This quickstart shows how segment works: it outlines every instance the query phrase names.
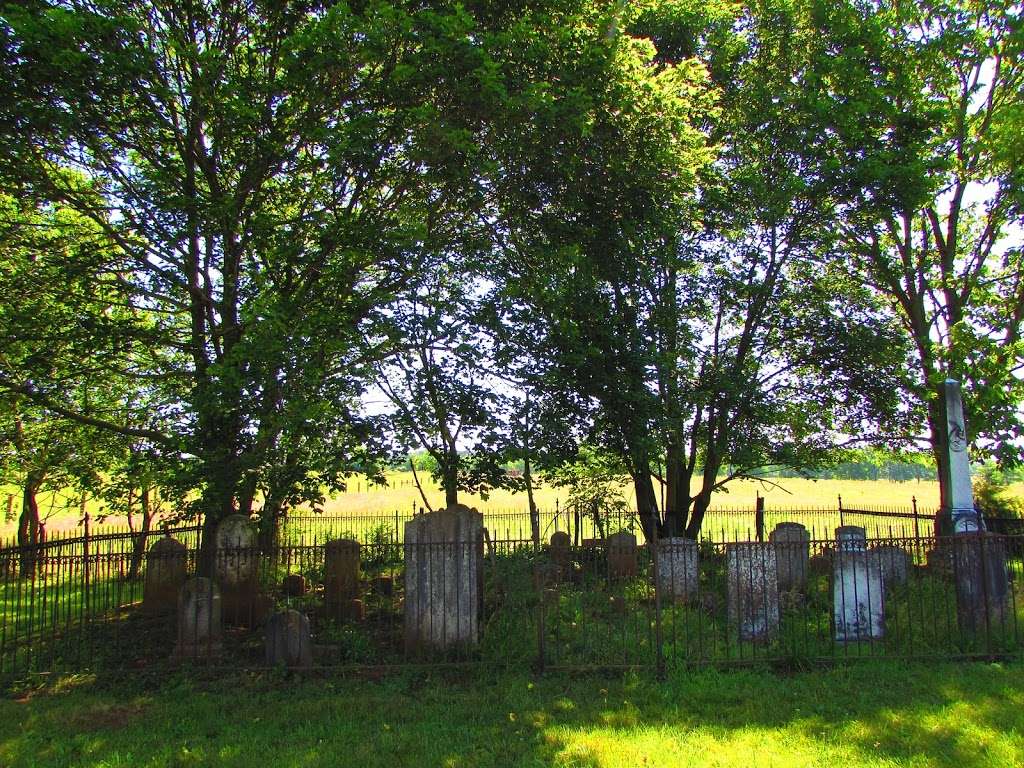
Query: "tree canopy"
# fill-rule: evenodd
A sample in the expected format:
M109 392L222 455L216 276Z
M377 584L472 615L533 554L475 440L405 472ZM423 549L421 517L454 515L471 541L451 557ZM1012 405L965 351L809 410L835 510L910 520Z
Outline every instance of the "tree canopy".
M532 491L533 469L565 474L599 454L632 478L645 530L696 537L714 492L735 478L812 469L834 461L838 447L929 445L942 472L941 379L962 378L976 448L1011 466L1021 458L1024 285L1021 241L1021 9L998 0L917 3L544 0L508 3L350 2L33 2L0 5L0 257L3 261L0 365L6 474L29 490L42 471L96 485L131 476L140 489L157 482L208 529L235 510L257 517L269 537L286 506L321 500L357 471L374 477L393 456L424 449L451 505L464 493L505 486ZM86 467L82 441L105 446ZM523 479L503 470L513 460L525 462ZM366 407L373 391L388 401L380 410Z

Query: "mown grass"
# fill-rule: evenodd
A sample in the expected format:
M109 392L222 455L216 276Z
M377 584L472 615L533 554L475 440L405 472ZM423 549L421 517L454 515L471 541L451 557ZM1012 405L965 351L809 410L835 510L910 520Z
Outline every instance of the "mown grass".
M0 701L0 764L12 768L143 766L255 766L309 768L317 766L447 766L585 766L607 768L626 766L915 766L972 768L1020 766L1024 760L1024 667L1018 665L890 664L874 661L821 671L782 676L768 672L707 670L676 675L661 684L648 677L553 676L538 678L479 670L392 675L378 679L235 676L203 681L181 675L150 682L136 677L120 683L80 677Z

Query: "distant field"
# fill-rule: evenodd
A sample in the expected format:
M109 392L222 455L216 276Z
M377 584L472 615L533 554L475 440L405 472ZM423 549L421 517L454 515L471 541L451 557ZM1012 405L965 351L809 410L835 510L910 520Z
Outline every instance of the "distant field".
M730 484L728 491L715 494L713 508L753 509L758 494L766 498L766 509L836 508L841 495L844 507L871 506L910 507L915 497L921 511L930 511L939 505L938 483L928 481L895 481L778 479L768 483L741 481ZM363 478L352 478L348 490L328 500L323 511L328 516L382 515L418 509L424 504L410 472L389 472L386 486L368 485ZM79 501L66 494L40 494L40 506L50 532L69 532L80 527ZM486 500L476 495L463 494L462 501L487 513L524 512L527 508L526 494L499 490L491 493ZM0 488L0 515L6 510L7 494L13 494L12 511L15 518L0 524L0 536L6 538L16 534L20 497L15 488ZM534 493L541 510L553 512L556 507L563 508L567 494L564 490L542 485ZM444 494L429 478L421 476L428 501L434 509L443 506ZM98 501L88 500L87 508L94 521L104 511ZM122 516L110 516L103 526L123 526L127 523ZM628 486L622 491L630 506L636 505L632 487ZM1013 485L1013 492L1024 499L1024 482Z

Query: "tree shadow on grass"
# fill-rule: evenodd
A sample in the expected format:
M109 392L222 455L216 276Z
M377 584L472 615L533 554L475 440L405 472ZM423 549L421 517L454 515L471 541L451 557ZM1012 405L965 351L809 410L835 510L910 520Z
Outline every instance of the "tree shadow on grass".
M972 767L1021 764L1024 754L1024 666L891 664L873 662L787 676L762 671L682 672L662 684L646 677L556 676L541 678L485 672L399 674L376 680L266 676L200 679L183 675L148 683L99 681L46 692L26 700L0 702L0 764L7 766L99 766L120 764L174 766L457 766L794 765L921 765Z

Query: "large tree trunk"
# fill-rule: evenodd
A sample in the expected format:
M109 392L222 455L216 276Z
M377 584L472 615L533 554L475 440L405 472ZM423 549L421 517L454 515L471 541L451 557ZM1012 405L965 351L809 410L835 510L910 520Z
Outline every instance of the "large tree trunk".
M41 529L41 524L36 496L45 476L40 472L34 471L27 475L23 488L22 512L19 519L18 540L20 559L20 577L27 578L34 576L40 561L39 552Z
M641 462L632 476L635 488L637 509L645 539L649 542L655 542L658 537L659 520L658 503L649 466L645 460Z
M539 511L536 505L533 490L531 466L528 450L524 451L524 477L526 488L530 516L531 534L535 546L539 546L541 537Z
M683 461L683 454L676 440L672 440L667 447L665 469L666 495L664 514L663 534L669 537L682 535L686 525L686 517L689 505L689 488Z
M154 511L151 502L151 489L144 485L140 492L140 503L142 516L139 533L134 537L133 546L128 573L126 577L129 581L137 580L146 549L146 545L151 528ZM131 513L129 508L129 521L131 518Z

